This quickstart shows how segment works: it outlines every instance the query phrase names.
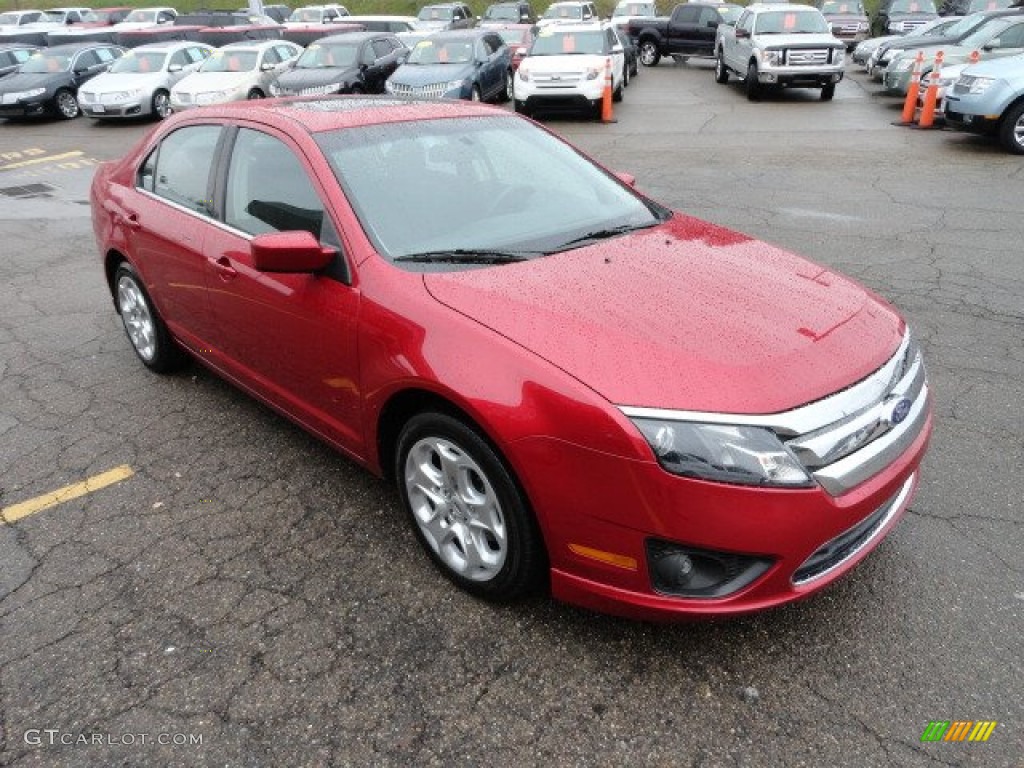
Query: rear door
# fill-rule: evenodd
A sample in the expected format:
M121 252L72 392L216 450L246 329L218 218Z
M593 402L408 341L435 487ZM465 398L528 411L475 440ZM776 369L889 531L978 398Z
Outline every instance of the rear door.
M667 38L668 42L668 49L670 53L688 53L695 47L694 42L701 10L700 6L683 5L676 8L673 12L668 24Z

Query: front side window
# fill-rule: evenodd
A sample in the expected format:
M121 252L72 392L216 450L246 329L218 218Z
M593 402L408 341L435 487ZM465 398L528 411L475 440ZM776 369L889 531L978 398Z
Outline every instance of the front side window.
M294 152L277 138L249 129L241 129L235 141L228 172L225 206L225 224L251 235L282 231L308 231L319 240L330 239L330 224L323 205L305 169Z
M215 125L187 126L168 135L147 159L140 170L137 182L138 186L190 210L209 215L213 212L209 192L210 172L221 128Z

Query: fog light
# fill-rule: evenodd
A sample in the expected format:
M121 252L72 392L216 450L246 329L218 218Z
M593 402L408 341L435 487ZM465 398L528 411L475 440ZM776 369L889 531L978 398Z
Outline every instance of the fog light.
M663 594L683 597L706 598L720 598L735 592L750 584L768 570L772 563L771 559L731 553L699 549L663 541L650 539L646 542L648 566L653 588Z

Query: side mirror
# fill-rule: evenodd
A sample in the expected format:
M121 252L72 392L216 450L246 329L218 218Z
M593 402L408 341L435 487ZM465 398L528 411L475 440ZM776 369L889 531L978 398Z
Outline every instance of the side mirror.
M989 52L993 50L1001 47L1001 42L1000 38L994 38L982 47L982 50Z
M621 53L624 51L624 47L621 44L617 43L612 47L612 52L615 53Z
M735 29L735 36L737 39L750 38L750 33L746 29L740 28Z
M254 267L261 272L282 273L309 273L318 272L326 268L335 256L335 251L323 247L309 231L284 231L255 236L250 243L251 253Z
M635 188L636 184L636 177L626 172L618 171L613 173L614 176L631 188Z
M172 64L168 66L168 72L174 73L179 72L183 70L183 66L179 64Z
M274 69L276 65L268 62L261 65L261 71L269 71Z

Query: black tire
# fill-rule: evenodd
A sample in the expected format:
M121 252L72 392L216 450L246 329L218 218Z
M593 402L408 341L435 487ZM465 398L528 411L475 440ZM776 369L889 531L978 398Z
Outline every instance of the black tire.
M248 100L256 100L265 98L265 94L261 90L257 88L253 88L248 92L247 97Z
M746 76L744 83L747 97L749 101L759 101L761 92L760 84L758 80L758 69L756 63L752 61L748 64Z
M1024 101L1009 108L1002 118L999 125L999 138L1004 147L1013 154L1024 154Z
M622 101L623 97L623 85L621 81L619 86L613 90L612 95L612 101L617 103Z
M169 92L163 89L159 89L153 95L151 103L151 112L156 119L162 120L169 116L173 111L170 104Z
M630 80L629 66L628 63L624 63L623 71L623 75L622 88L628 88Z
M831 101L834 96L836 87L835 83L831 83L822 87L820 97L821 101Z
M716 56L715 73L715 79L718 84L728 84L730 77L729 71L724 62L722 50L720 50Z
M70 120L78 117L81 112L77 99L74 93L66 88L62 88L55 93L54 100L54 105L58 116L63 119Z
M186 353L174 343L165 324L157 311L134 268L126 262L122 262L115 271L113 284L116 305L127 335L139 359L151 370L158 373L169 373L182 367L188 359Z
M650 67L657 66L660 60L661 56L656 43L652 40L647 40L641 41L638 53L638 57L642 65Z
M459 419L441 412L424 412L413 417L403 428L397 443L395 471L400 498L418 539L441 572L459 587L479 597L498 602L512 601L536 589L546 573L546 557L539 531L523 495L502 458L478 432Z
M532 113L526 106L525 102L518 100L513 100L513 107L515 112L523 115L527 117L531 117Z
M505 103L513 98L514 88L514 75L511 69L506 71L505 77L504 90L499 95L499 102Z

